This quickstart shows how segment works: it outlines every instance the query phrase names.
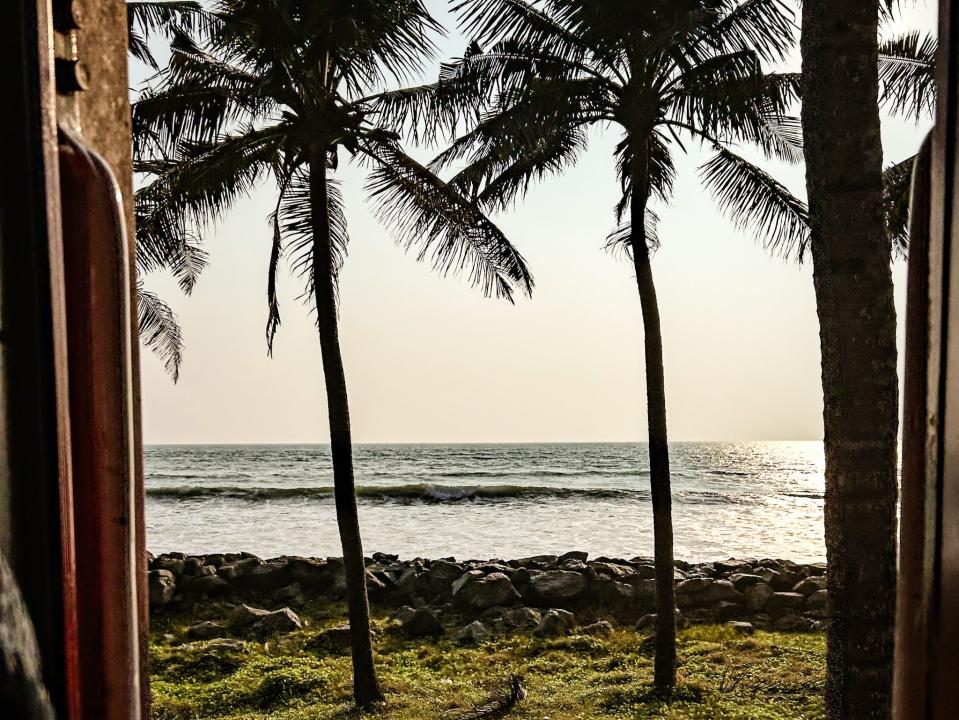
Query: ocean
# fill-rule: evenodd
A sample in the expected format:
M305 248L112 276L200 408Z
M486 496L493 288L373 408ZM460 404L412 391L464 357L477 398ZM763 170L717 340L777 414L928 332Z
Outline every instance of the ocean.
M652 556L653 544L646 444L593 443L589 444L395 444L354 446L354 457L360 519L365 552L395 553L401 557L514 558L576 550L616 557ZM249 551L263 557L291 554L322 557L340 554L333 501L328 445L156 445L145 448L147 547L153 552L180 551L194 553ZM696 562L732 557L772 557L804 562L824 561L823 522L823 454L821 442L672 443L671 452L675 557Z

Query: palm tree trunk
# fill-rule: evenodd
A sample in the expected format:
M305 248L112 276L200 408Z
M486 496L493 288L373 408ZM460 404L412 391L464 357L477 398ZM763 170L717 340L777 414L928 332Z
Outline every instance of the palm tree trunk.
M898 391L895 335L896 321L890 265L890 243L885 234L882 210L882 149L879 129L877 60L878 0L804 0L801 44L804 85L802 115L805 143L814 279L821 339L826 471L825 524L829 593L835 617L828 631L827 707L830 718L886 719L890 712L895 607Z
M657 297L652 272L645 228L646 207L648 199L648 160L643 147L634 151L631 203L631 247L643 319L646 375L650 480L654 527L654 557L657 611L655 645L654 684L657 689L668 690L676 684L676 644L673 539L669 458L668 449L662 337Z
M314 151L310 163L310 185L313 234L313 271L317 318L328 407L336 512L345 568L353 669L354 697L358 706L365 707L384 699L376 677L372 647L365 568L355 494L349 409L344 367L339 346L337 300L333 264L328 196L326 152L321 148Z

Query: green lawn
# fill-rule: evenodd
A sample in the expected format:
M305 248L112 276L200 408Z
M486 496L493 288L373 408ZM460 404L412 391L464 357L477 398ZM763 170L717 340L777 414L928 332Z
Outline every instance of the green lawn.
M657 718L711 720L723 718L765 720L825 717L820 696L824 680L825 644L822 635L763 633L744 638L721 626L700 626L681 631L679 642L679 687L668 701L651 694L652 650L642 633L620 629L607 639L578 636L544 641L524 634L497 639L479 647L466 648L449 641L406 641L383 615L375 619L380 678L389 700L377 717L393 720L425 720L454 717L456 709L468 709L504 687L509 673L520 674L530 695L508 717L525 720L634 719ZM211 650L207 643L180 644L188 622L226 617L226 608L209 606L188 616L165 616L153 619L151 662L154 720L217 718L224 720L319 720L356 717L350 706L350 656L320 639L322 630L345 621L338 609L315 605L297 610L308 624L303 630L264 643L248 642L234 649Z

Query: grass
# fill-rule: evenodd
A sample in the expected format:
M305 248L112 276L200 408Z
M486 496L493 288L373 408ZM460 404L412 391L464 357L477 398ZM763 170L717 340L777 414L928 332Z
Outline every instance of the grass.
M764 633L744 637L723 626L697 626L679 632L679 686L668 700L651 691L652 649L645 635L622 628L606 639L578 636L546 641L521 634L496 639L479 647L463 647L448 639L435 642L405 640L393 622L380 615L374 619L379 676L389 701L374 717L386 720L448 719L504 689L510 673L520 674L530 695L508 716L517 720L655 719L696 720L789 720L825 718L821 696L825 663L825 641L821 635ZM214 649L202 642L183 644L186 626L200 619L224 620L229 614L226 606L210 605L184 616L166 615L153 620L151 648L153 720L191 720L210 717L222 720L327 720L357 718L351 704L350 656L323 641L322 630L345 621L339 608L311 604L297 611L308 624L300 631L262 643L247 642L233 649Z

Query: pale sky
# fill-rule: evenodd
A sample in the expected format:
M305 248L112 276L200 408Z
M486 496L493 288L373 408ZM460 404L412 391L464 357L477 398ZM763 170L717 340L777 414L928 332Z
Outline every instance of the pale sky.
M525 201L494 219L528 260L537 283L532 299L520 297L515 305L485 298L461 277L442 278L401 250L373 216L363 190L364 171L350 166L339 169L352 244L341 278L341 334L356 442L644 441L647 433L640 307L631 263L602 250L619 193L611 157L616 130L596 133L588 153L574 170L534 186ZM662 246L652 260L662 318L670 440L821 439L822 433L819 339L810 261L800 267L769 256L754 238L735 229L699 185L695 168L708 156L691 145L689 157L676 153L678 179L670 205L656 204ZM281 324L272 359L265 354L266 274L271 238L266 219L275 201L275 187L268 183L243 202L206 239L211 261L191 298L184 298L169 278L153 275L145 283L175 307L187 346L179 383L174 385L150 351L142 351L144 432L147 443L329 442L324 387L316 328L301 300L302 282L285 269L281 274ZM914 153L929 125L883 119L885 162L899 161ZM460 54L464 45L440 0L426 1L451 32L440 44L448 57ZM804 198L803 169L764 161L762 166ZM895 27L934 29L934 5L919 3ZM894 265L897 307L903 316L905 265ZM145 75L134 67L134 82Z

